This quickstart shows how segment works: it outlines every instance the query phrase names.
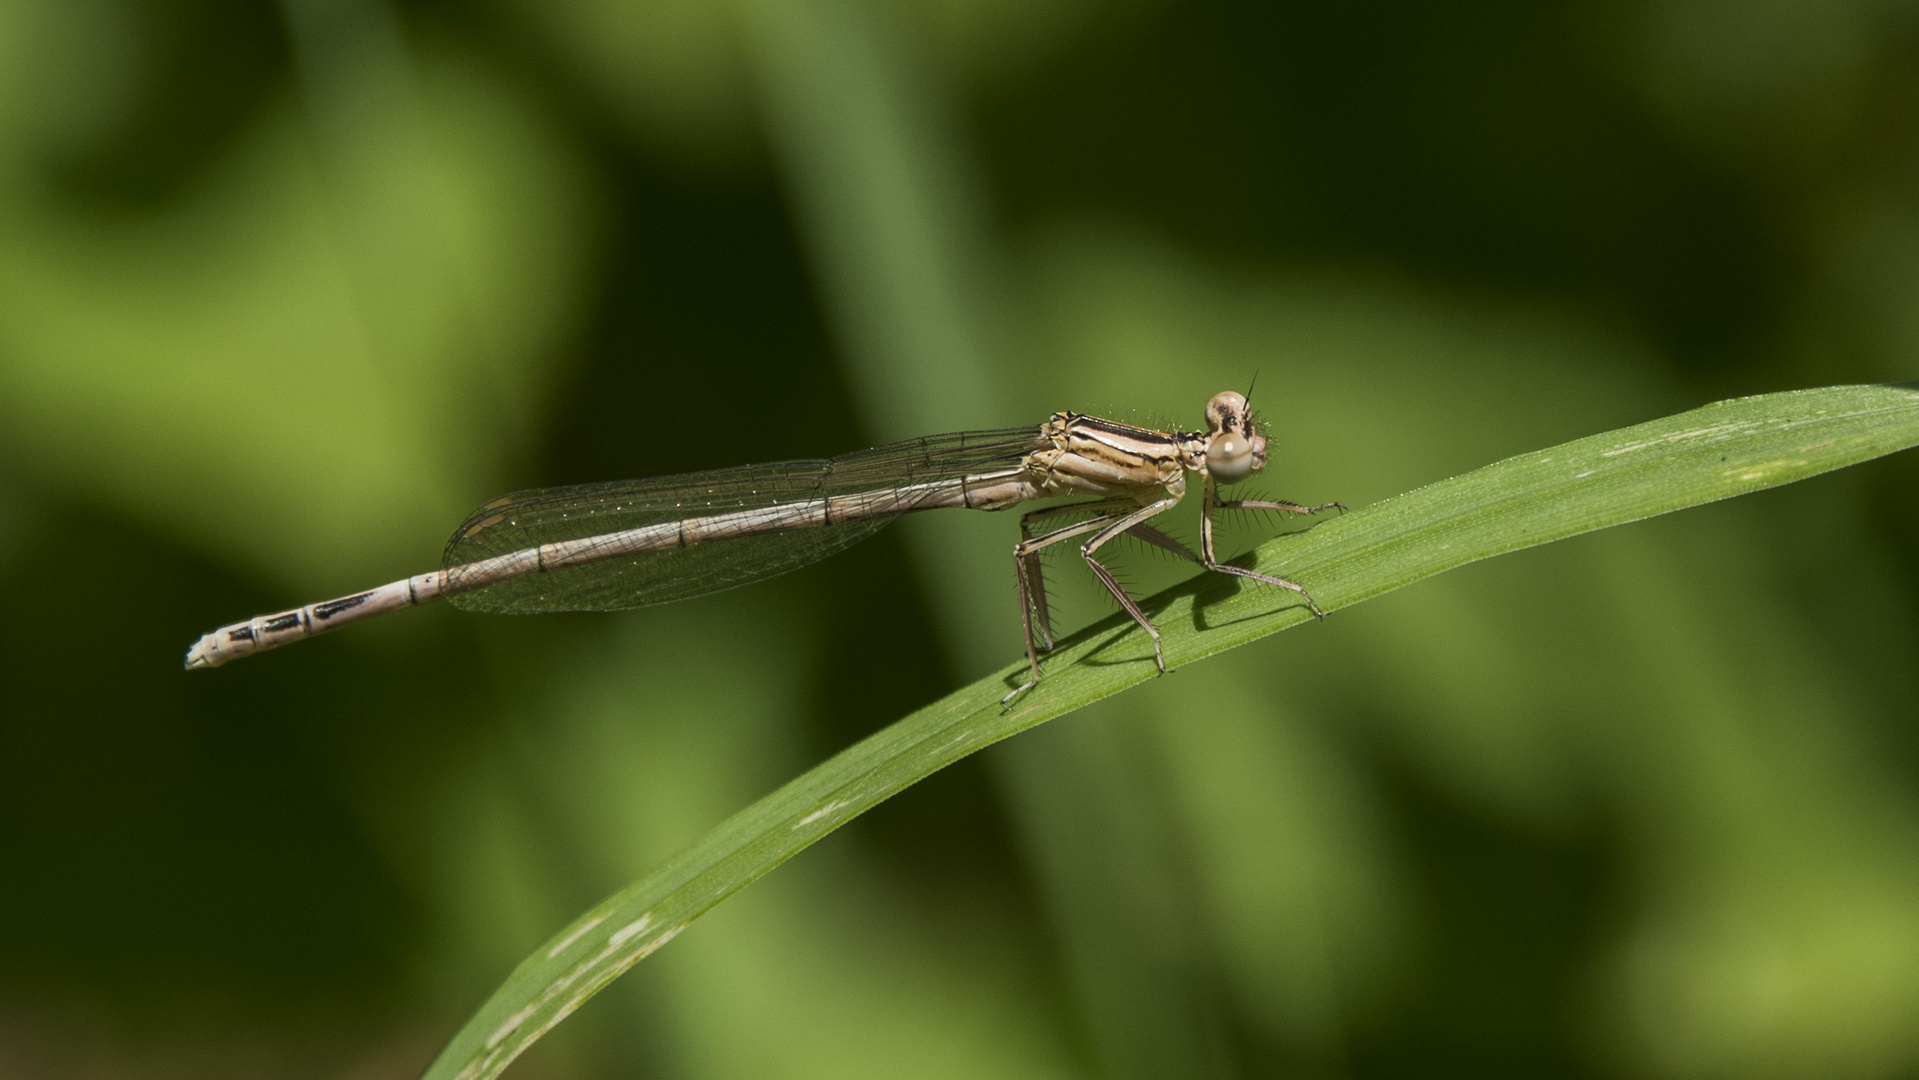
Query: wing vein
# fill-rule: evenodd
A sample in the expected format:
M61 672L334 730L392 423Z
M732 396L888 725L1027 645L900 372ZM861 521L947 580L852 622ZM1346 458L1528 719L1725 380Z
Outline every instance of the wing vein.
M536 556L544 571L452 594L449 601L468 610L517 613L625 609L689 598L770 578L827 557L873 534L899 514L940 505L940 484L1015 464L1047 442L1037 426L926 437L822 459L802 459L652 478L526 490L490 501L466 519L447 544L442 563L450 579L458 579L460 568L529 551L568 551L571 560L554 566L545 555ZM669 525L680 542L637 551L634 544L654 543L649 527Z

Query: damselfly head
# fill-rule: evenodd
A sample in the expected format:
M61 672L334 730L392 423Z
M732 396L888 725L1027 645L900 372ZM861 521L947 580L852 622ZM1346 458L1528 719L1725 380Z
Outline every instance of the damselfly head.
M1209 402L1206 409L1206 417L1210 433L1239 432L1248 416L1248 400L1241 394L1228 390L1215 395Z
M1214 396L1206 407L1210 434L1207 445L1206 466L1207 474L1220 481L1229 483L1242 479L1253 471L1264 467L1266 460L1266 440L1255 432L1245 396L1233 391L1225 391Z

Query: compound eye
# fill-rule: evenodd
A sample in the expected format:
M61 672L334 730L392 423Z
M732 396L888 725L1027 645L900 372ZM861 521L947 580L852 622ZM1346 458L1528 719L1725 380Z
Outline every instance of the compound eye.
M1252 471L1255 457L1251 443L1247 438L1236 432L1221 432L1213 436L1208 443L1206 465L1208 474L1218 480L1229 483L1242 479Z
M1241 427L1244 421L1247 405L1245 398L1236 392L1226 391L1214 396L1208 404L1206 413L1209 425L1214 431L1231 430Z

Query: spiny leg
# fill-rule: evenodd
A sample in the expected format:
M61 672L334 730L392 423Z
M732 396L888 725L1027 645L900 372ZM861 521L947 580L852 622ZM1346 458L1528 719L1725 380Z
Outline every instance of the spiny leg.
M1024 556L1022 562L1015 562L1023 613L1029 606L1036 612L1043 651L1050 652L1055 646L1050 630L1050 617L1040 557L1037 548ZM1047 507L1024 514L1020 520L1022 543L1032 540L1031 527L1033 522L1074 512L1086 512L1102 515L1107 511L1129 508L1136 504L1132 499L1114 498Z
M1217 508L1228 509L1257 509L1272 510L1298 514L1315 514L1323 510L1338 509L1343 512L1347 509L1341 502L1329 502L1310 507L1281 501L1247 500L1229 500L1216 502Z
M1028 680L1011 691L999 701L1004 710L1015 697L1038 684L1041 674L1034 634L1032 592L1028 580L1028 559L1037 560L1037 553L1047 547L1123 519L1122 515L1104 514L1062 528L1035 538L1025 539L1015 547L1016 579L1020 598L1023 628L1030 672ZM1082 510L1101 505L1106 501L1099 503L1080 504L1077 508ZM1043 580L1037 579L1038 569L1035 565L1033 573L1043 589ZM1125 500L1121 505L1132 505L1131 500ZM1068 508L1051 508L1062 511Z
M1212 523L1211 511L1216 508L1230 509L1269 510L1299 514L1314 514L1327 509L1338 509L1343 513L1347 508L1339 502L1330 502L1310 507L1283 501L1251 500L1222 500L1218 499L1217 482L1209 476L1206 483L1202 517L1202 548L1207 562L1214 562L1212 547Z
M1091 512L1134 508L1137 504L1133 499L1121 497L1040 509L1023 516L1021 520L1022 538L1028 538L1031 521L1068 512L1082 511ZM1190 561L1201 562L1200 557L1175 538L1141 520L1124 530L1127 535ZM1027 558L1028 576L1032 583L1033 599L1039 617L1041 634L1047 652L1054 647L1050 634L1050 624L1041 565L1035 553Z
M1126 531L1128 535L1180 557L1195 562L1200 561L1198 556L1178 540L1149 524L1142 522L1132 526Z
M1082 557L1131 617L1149 634L1154 646L1156 667L1162 675L1166 672L1159 632L1147 616L1132 599L1109 571L1093 555L1107 542L1137 525L1177 505L1180 499L1170 497L1156 501L1112 522L1097 535L1081 546Z
M1201 545L1203 565L1209 570L1289 589L1301 596L1315 617L1323 619L1326 615L1303 586L1290 580L1222 563L1217 560L1214 549L1212 511L1218 507L1233 509L1270 509L1301 513L1311 513L1334 507L1344 510L1343 504L1329 503L1310 508L1289 503L1247 500L1219 501L1215 482L1209 476L1202 505Z

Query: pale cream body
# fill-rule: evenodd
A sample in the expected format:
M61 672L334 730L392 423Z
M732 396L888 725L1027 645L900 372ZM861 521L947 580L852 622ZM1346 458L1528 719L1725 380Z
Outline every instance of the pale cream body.
M1037 575L1036 551L1060 539L1099 530L1081 552L1156 641L1157 631L1092 556L1111 536L1130 530L1155 544L1186 550L1143 523L1185 497L1188 470L1204 476L1210 492L1199 560L1212 569L1254 577L1301 591L1293 583L1217 564L1211 550L1212 479L1207 472L1208 447L1234 433L1243 433L1241 456L1252 455L1240 472L1264 465L1264 440L1252 434L1243 397L1228 391L1208 404L1209 433L1164 433L1067 412L1056 413L1038 430L1046 447L1027 453L1016 466L935 482L694 517L542 545L401 580L371 590L226 626L203 636L187 653L186 667L213 667L381 613L523 577L643 552L681 548L735 538L943 508L1002 510L1031 501L1067 497L1093 497L1104 514L1042 537L1024 537L1015 553L1035 682L1038 670L1032 615L1037 604L1041 636L1050 646L1043 587L1034 579L1029 597L1028 567ZM1074 506L1038 511L1022 520L1022 534L1030 521ZM1277 503L1249 505L1300 511L1312 509Z

